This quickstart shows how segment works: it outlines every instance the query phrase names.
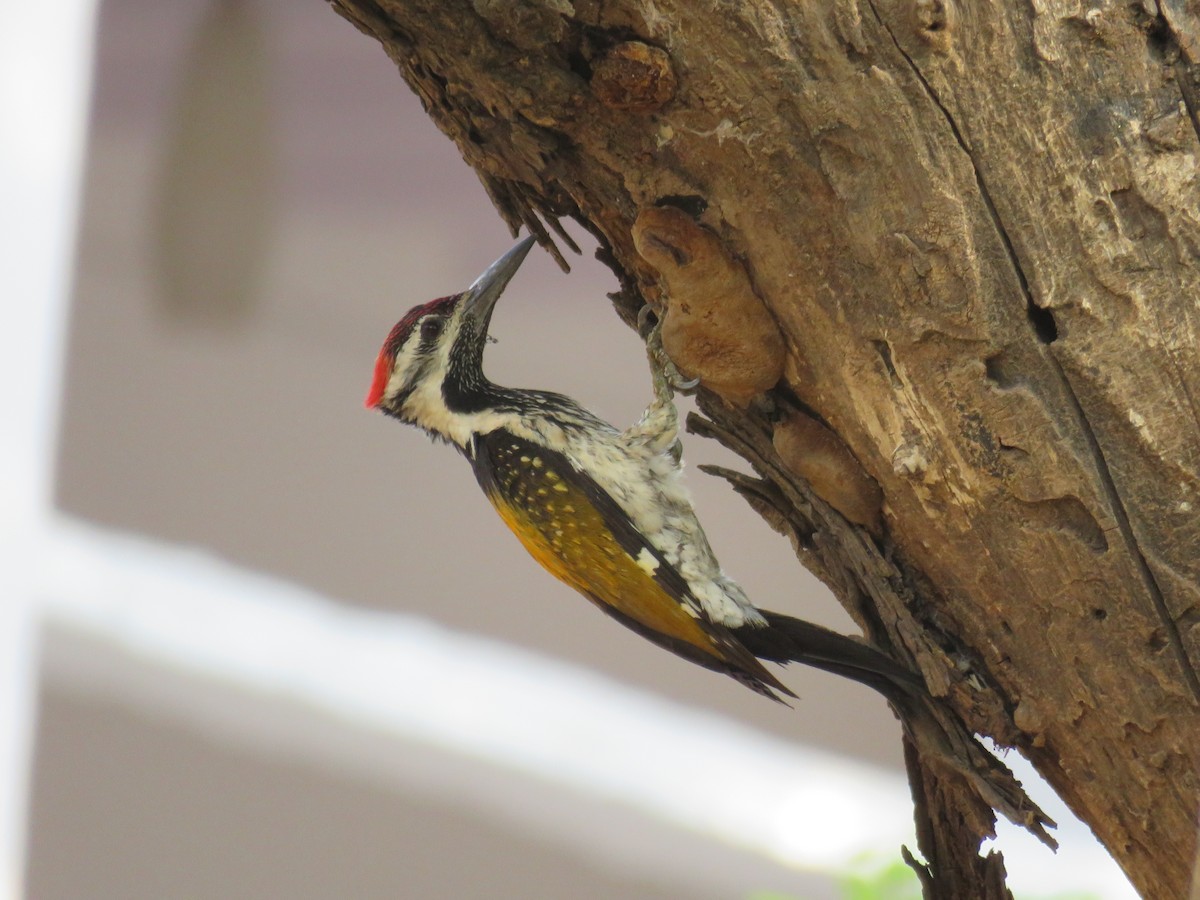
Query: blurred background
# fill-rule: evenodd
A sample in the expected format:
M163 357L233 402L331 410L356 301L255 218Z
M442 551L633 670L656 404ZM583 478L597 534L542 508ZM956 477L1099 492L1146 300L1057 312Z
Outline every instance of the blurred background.
M914 845L896 719L874 693L816 672L791 670L783 678L802 698L791 711L665 653L613 623L537 568L493 514L458 454L361 407L376 352L389 328L412 304L460 290L513 242L472 172L426 118L382 50L323 5L272 0L113 0L75 3L56 32L14 2L3 13L5 240L12 314L2 375L12 428L3 442L5 564L13 589L5 608L5 892L37 898L419 897L614 898L845 897L854 878L887 880L902 841ZM568 276L536 250L497 309L487 364L496 382L561 390L620 426L635 420L651 395L641 346L605 300L616 281L584 249ZM723 484L696 473L690 482L717 554L757 603L850 631L853 624L778 538ZM1116 898L1133 894L1081 826L1067 823L1059 858L1015 833L1001 836L1014 885L1034 897L1077 888ZM714 443L686 439L688 461L739 464Z

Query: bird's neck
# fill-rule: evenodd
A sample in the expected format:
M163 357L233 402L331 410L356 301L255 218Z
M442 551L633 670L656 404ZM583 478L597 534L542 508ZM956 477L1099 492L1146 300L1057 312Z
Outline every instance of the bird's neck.
M611 428L566 396L548 391L509 388L494 384L480 373L473 373L470 378L448 379L440 385L425 385L415 390L403 405L404 418L437 438L445 439L465 451L471 446L472 437L503 429L534 439L563 427L581 426L605 429Z
M515 416L509 409L505 398L511 392L488 381L480 372L465 378L448 378L440 382L429 380L417 385L398 406L397 417L419 427L435 438L449 441L464 450L469 446L474 435L484 434L506 426Z

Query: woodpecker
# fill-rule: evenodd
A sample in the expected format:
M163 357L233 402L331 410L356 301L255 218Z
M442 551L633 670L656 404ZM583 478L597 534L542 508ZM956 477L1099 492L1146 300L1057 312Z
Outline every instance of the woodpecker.
M533 246L528 237L491 265L466 291L413 307L392 329L379 352L365 404L455 446L469 462L482 489L502 519L538 563L619 622L683 658L731 677L773 700L795 696L762 662L800 662L851 678L875 688L895 703L925 696L922 682L893 659L857 640L795 618L754 607L741 587L721 571L682 482L677 417L669 369L655 330L647 341L656 396L639 422L622 432L562 394L497 386L483 374L482 363L493 307Z

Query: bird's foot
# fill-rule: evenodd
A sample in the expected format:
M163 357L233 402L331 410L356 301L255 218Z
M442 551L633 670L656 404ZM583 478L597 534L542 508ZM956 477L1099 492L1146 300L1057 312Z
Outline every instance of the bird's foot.
M691 394L700 384L700 378L686 379L667 355L662 345L661 332L662 322L647 303L640 309L637 321L638 331L645 341L656 395L665 400L669 400L674 393Z

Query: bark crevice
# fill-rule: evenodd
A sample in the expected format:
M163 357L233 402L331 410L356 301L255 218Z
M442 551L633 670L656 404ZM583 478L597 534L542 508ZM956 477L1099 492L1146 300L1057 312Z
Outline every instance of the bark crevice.
M1100 443L1067 374L1051 351L1050 359L1085 439L1107 497L1110 511L1117 525L1126 549L1135 563L1145 589L1183 671L1190 693L1200 702L1200 676L1189 655L1175 618L1171 614L1166 599L1133 529L1125 506ZM931 103L937 108L954 138L971 165L982 201L997 236L1005 248L1007 259L1026 302L1028 316L1041 344L1049 344L1058 339L1058 330L1051 310L1036 303L1029 282L1009 233L1002 220L975 155L955 119L914 59L904 48L892 28L881 16L874 0L868 0L871 9ZM1194 124L1197 120L1192 104L1187 105Z
M1176 619L1171 613L1163 591L1136 537L1124 502L1116 485L1098 439L1066 374L1055 359L1054 363L1059 372L1066 392L1074 408L1076 418L1088 443L1109 504L1109 509L1119 529L1123 544L1135 562L1142 583L1165 632L1169 643L1178 661L1192 697L1200 703L1200 679L1188 652Z

